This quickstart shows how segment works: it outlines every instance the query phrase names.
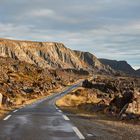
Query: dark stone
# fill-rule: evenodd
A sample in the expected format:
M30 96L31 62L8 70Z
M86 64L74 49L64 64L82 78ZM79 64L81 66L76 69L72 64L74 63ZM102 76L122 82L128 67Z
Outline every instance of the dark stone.
M92 88L93 86L93 84L87 80L84 80L82 84L83 87L88 88Z
M123 96L123 97L116 96L110 103L110 106L113 106L117 107L117 108L119 111L127 104L132 102L134 98L134 93L130 91L126 91Z
M23 91L26 93L33 93L34 92L33 88L23 88Z

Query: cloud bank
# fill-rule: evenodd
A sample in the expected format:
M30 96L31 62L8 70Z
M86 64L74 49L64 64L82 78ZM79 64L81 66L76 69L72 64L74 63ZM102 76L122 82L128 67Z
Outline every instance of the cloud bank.
M29 40L48 41L52 41L63 42L66 46L70 48L79 50L88 51L96 55L97 57L121 60L126 60L135 68L140 68L140 13L140 0L131 1L133 0L99 0L101 1L93 0L73 0L69 1L63 0L26 0L22 1L16 0L8 1L10 0L0 0L0 38L24 39Z

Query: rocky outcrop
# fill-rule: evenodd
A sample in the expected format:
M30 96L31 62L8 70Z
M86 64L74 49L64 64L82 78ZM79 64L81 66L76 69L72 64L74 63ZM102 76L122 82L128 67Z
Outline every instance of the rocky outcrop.
M85 65L86 63L85 68L96 72L103 73L111 73L109 74L114 73L116 72L109 66L102 64L97 58L97 57L92 54L88 52L74 51L77 56L81 61L84 65L85 62Z
M0 105L1 107L2 103L3 96L0 92Z
M105 66L101 63L100 62L97 58L98 57L96 57L92 54L88 52L74 51L78 58L85 63L86 63L86 66L92 68L100 68L104 69Z
M94 112L101 111L107 114L108 115L112 115L117 117L120 119L133 119L137 120L140 119L140 85L138 81L139 79L135 80L135 78L113 78L109 79L108 77L100 79L99 78L99 77L90 81L87 80L83 81L82 86L86 92L82 93L82 91L78 92L75 92L75 96L76 94L79 98L81 94L88 97L85 99L85 103L83 103L79 105L80 109L83 109L89 111L96 111ZM90 101L92 96L88 96L91 94L95 95L94 96L94 100ZM94 101L99 101L96 103L94 103Z
M113 70L108 66L103 65L94 55L87 52L74 51L70 49L65 47L62 43L48 42L42 42L22 41L10 40L4 39L0 39L0 56L13 58L13 59L27 62L43 68L52 68L57 69L55 68L72 69L77 69L96 70L106 72L112 72Z
M119 61L113 60L103 59L99 59L101 63L105 64L103 65L108 65L109 66L113 69L117 71L120 71L130 75L140 76L140 70L135 71L131 66L132 65L130 65L125 61Z

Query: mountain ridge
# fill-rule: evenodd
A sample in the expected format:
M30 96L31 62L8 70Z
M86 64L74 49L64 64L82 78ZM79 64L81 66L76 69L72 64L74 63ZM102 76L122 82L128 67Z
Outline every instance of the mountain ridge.
M38 41L22 40L18 40L4 39L0 38L0 56L4 57L8 57L12 58L16 60L28 62L28 63L33 64L42 68L57 69L61 68L62 69L81 69L94 72L104 73L111 74L115 74L118 70L118 72L125 73L131 75L140 76L140 70L135 70L125 61L121 61L105 59L99 59L94 55L92 53L75 50L71 50L71 49L66 47L63 43L53 42L42 42Z
M87 52L75 51L72 50L66 47L63 43L51 42L46 42L28 41L14 40L4 39L0 39L0 56L7 57L8 57L33 64L43 68L51 68L56 69L54 68L73 69L78 69L95 70L100 70L106 72L113 72L113 71L110 67L106 66L100 62L97 58L97 57L92 54Z
M106 59L102 58L99 58L99 61L105 65L109 65L112 69L123 72L127 74L136 76L140 76L140 69L138 70L136 70L133 68L132 67L129 63L128 65L128 62L124 60L119 61L115 60Z
M139 76L140 74L140 69L137 69L136 72Z

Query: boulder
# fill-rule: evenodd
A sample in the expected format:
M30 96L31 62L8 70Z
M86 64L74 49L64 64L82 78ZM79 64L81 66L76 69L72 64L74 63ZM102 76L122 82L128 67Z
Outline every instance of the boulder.
M129 105L128 104L133 102L134 98L134 93L131 91L125 91L122 97L117 96L112 100L111 100L110 104L109 104L111 108L116 107L116 112L120 112L124 107L125 105Z
M88 88L92 88L93 86L93 85L90 81L86 80L84 80L82 84L82 87Z
M25 93L33 93L34 91L34 89L33 88L25 87L22 89Z
M0 92L0 105L1 107L2 103L3 96Z
M12 102L8 96L4 96L3 95L2 104L8 106L6 107L10 107L12 104Z

